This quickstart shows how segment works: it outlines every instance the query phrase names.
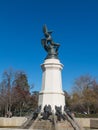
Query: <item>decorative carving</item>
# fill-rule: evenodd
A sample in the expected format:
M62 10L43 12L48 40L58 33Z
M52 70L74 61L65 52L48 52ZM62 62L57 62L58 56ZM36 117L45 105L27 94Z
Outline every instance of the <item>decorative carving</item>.
M57 121L61 121L61 119L65 120L66 119L64 115L62 113L62 106L58 107L59 106L55 106L56 113L55 113L57 117Z
M41 110L41 106L40 106L34 111L32 119L34 120L38 117L38 113L39 114Z
M46 104L44 107L44 112L42 114L42 119L44 120L48 120L50 115L52 114L51 110L51 106L49 105L47 106Z

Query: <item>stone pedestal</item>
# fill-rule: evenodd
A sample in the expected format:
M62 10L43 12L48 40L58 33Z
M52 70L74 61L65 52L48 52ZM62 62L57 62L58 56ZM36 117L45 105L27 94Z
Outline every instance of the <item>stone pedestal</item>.
M63 66L58 59L46 59L44 63L41 65L43 73L42 76L42 86L41 90L39 94L39 101L38 105L41 105L42 107L42 111L45 105L51 105L52 109L52 111L56 112L55 111L55 105L58 106L62 106L62 110L63 110L65 103L65 99L64 94L62 90L62 82L61 71L63 67Z

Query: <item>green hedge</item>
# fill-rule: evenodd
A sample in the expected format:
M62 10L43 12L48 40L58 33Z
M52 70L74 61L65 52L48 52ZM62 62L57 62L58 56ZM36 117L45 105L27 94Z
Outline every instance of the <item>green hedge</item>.
M77 113L76 112L75 117L82 118L98 118L98 113L96 114L81 114Z

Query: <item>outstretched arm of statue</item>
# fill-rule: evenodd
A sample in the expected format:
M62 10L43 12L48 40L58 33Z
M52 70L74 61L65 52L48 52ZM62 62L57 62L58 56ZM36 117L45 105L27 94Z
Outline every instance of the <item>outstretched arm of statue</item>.
M51 41L51 45L57 46L61 46L60 45L59 43L54 43L56 42Z

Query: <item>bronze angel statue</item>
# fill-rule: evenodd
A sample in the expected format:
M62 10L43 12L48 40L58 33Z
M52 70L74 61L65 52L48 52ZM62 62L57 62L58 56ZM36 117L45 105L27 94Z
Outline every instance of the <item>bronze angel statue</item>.
M47 59L52 58L56 58L57 60L58 56L58 51L60 44L54 42L51 35L53 31L48 31L47 27L45 24L43 27L43 31L45 38L41 39L41 42L44 48L48 54L46 58Z

